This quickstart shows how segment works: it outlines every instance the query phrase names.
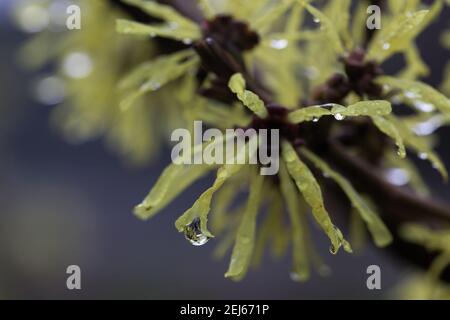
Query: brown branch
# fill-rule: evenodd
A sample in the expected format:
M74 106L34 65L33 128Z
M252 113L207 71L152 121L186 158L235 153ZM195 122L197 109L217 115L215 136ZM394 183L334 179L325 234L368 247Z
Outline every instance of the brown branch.
M407 211L406 216L411 219L417 219L424 218L424 212L427 213L425 218L428 220L431 219L441 222L450 223L450 206L446 203L434 199L430 199L418 196L406 189L397 187L391 184L384 179L379 169L376 168L359 158L350 155L342 145L337 141L333 140L330 144L330 154L334 160L330 163L337 163L346 171L351 171L352 175L368 191L374 194L374 198L379 198L381 206L387 205L403 211Z
M394 236L394 242L390 248L396 255L416 264L424 268L428 268L435 257L436 253L430 252L421 246L406 242L399 236L398 232L401 226L406 223L416 222L428 225L432 228L437 229L450 225L450 205L434 199L420 197L406 189L393 186L386 181L380 171L380 170L357 157L351 156L345 148L337 141L332 141L327 152L323 156L329 163L333 163L346 177L350 179L357 189L364 193L368 194L375 202L385 222ZM450 282L450 267L448 267L442 275L443 280Z

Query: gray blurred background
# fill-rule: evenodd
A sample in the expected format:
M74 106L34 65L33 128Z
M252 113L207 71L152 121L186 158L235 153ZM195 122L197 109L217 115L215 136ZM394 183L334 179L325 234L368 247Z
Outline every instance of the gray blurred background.
M46 299L51 298L74 299L86 298L159 299L325 299L378 299L391 297L391 290L413 272L413 268L394 259L382 250L370 248L360 255L340 253L335 257L328 254L327 244L322 234L316 235L320 251L332 268L332 275L326 278L315 276L305 284L291 282L289 275L291 260L290 255L277 262L267 257L259 269L251 271L241 283L234 283L223 278L229 260L215 261L212 257L215 240L202 247L193 247L174 228L174 220L191 205L197 195L211 182L207 179L187 191L160 214L149 222L142 222L132 215L132 209L146 194L162 170L170 161L168 149L162 150L159 160L145 168L135 169L126 166L114 155L107 151L100 140L76 146L68 144L50 127L48 118L51 107L37 104L30 93L33 84L40 75L27 73L19 68L16 62L16 53L26 37L14 28L8 16L7 6L13 1L0 0L0 218L0 299ZM434 71L428 82L436 86L440 83L444 64L450 54L439 46L438 39L444 27L449 27L450 16L448 9L437 23L420 37L420 46L425 59ZM366 267L372 264L381 265L383 291L369 291L366 287ZM66 289L66 267L74 263L82 268L82 291L70 291ZM427 166L423 166L426 177L433 187L438 197L450 199L450 187L442 185L438 175ZM442 140L439 151L446 163L450 165L450 129L442 129L440 133ZM397 68L395 60L389 68Z

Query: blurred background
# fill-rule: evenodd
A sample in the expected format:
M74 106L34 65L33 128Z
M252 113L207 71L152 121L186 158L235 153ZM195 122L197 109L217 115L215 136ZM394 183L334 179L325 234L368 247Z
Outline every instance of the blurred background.
M100 140L78 145L68 144L48 123L52 106L40 104L36 96L38 80L46 76L45 71L35 74L24 71L17 65L17 53L27 36L15 27L8 12L14 0L0 0L0 248L0 299L94 299L306 299L385 299L394 297L394 289L416 272L414 268L395 259L386 251L370 248L358 255L349 255L342 252L335 256L328 255L327 241L320 232L316 235L320 250L333 270L327 278L315 276L308 282L303 284L292 282L289 276L291 263L289 255L278 262L266 257L261 267L253 271L239 284L223 278L229 260L217 261L211 258L215 240L202 247L193 247L174 228L174 220L190 206L199 193L211 182L207 179L191 188L151 221L144 223L133 216L132 209L147 193L163 169L170 161L170 149L162 150L156 162L144 168L131 168L106 149ZM439 46L440 32L449 26L450 14L447 8L438 22L434 24L418 39L422 53L433 72L427 83L438 86L441 82L443 68L450 54ZM424 164L422 169L436 196L450 201L449 185L443 185L437 173ZM366 285L366 267L372 264L378 264L382 270L382 291L368 291ZM80 265L82 272L82 291L69 291L66 287L66 267L73 264ZM438 150L446 164L450 165L450 129L440 130L441 143ZM395 70L399 61L394 61L385 69Z

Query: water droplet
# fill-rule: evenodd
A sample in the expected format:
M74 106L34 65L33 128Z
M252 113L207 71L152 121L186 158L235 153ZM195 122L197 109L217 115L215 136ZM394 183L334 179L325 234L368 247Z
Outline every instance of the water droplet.
M384 43L383 46L383 50L389 50L391 47L390 43Z
M391 100L393 104L401 104L403 101L404 100L400 97L402 96L396 95L392 97ZM390 90L386 90L384 91L388 91Z
M418 101L414 103L414 106L419 110L423 112L428 113L433 112L435 109L434 105L432 104L420 101Z
M184 232L185 237L192 245L197 246L201 246L207 243L207 242L211 239L202 233L200 225L200 220L199 218L195 218L190 224L185 227Z
M149 211L151 209L147 204L143 203L142 203L138 205L137 204L136 209L137 211L144 212Z
M314 67L307 67L304 72L307 78L310 79L314 79L318 77L319 75L320 74L318 69Z
M427 153L423 152L422 152L418 154L418 157L422 160L427 160L429 156Z
M65 96L65 86L63 80L56 76L50 76L42 79L36 84L35 89L35 96L38 101L43 104L48 105L53 105L62 102Z
M161 84L159 82L152 80L153 81L146 82L141 86L140 90L143 91L155 91L161 88Z
M295 282L303 282L307 280L309 278L305 275L303 275L298 273L294 271L292 271L289 276L290 276L290 279Z
M327 172L323 172L323 177L326 178L330 178L330 174Z
M405 95L404 93L405 97L406 97L410 99L416 99L420 96L418 94L412 91L407 91L406 93L405 91Z
M316 123L319 122L319 117L314 116L312 120L312 122Z
M336 120L341 121L345 119L345 116L339 113L336 113L334 116Z
M275 49L281 50L286 48L287 47L289 43L288 40L284 39L275 39L270 42L270 46Z
M408 184L410 180L410 177L407 171L404 170L399 168L393 168L386 171L385 176L388 182L389 182L394 185L399 186L404 186Z
M169 26L170 29L177 29L179 26L180 25L176 22L169 22L168 26Z
M39 32L45 29L49 26L50 20L49 12L42 6L38 4L28 4L24 5L19 9L17 17L17 22L20 28L24 31L30 33L34 33Z
M438 115L426 121L417 124L413 129L414 133L419 136L425 136L429 135L433 133L443 125L443 119Z
M338 251L338 247L337 249L334 245L330 245L330 246L329 250L331 254L336 255Z
M67 76L72 78L79 79L87 77L91 72L93 68L93 64L91 58L87 53L83 52L72 52L67 55L64 59L62 65L63 71Z
M193 40L189 38L184 38L182 42L187 45L189 45L193 43Z
M322 21L318 18L316 17L312 20L316 23L320 23Z
M150 84L150 88L154 91L159 90L157 89L161 88L161 84L159 82L155 81L151 81Z

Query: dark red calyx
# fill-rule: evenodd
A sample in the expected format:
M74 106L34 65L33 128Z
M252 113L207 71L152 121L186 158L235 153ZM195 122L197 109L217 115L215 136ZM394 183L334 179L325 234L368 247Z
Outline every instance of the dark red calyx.
M344 68L351 90L358 94L359 96L378 97L382 96L382 87L374 82L375 78L382 74L383 72L377 62L372 60L366 61L366 52L362 49L359 48L352 51L349 56L342 59L344 66Z
M267 105L268 115L265 119L255 116L254 117L252 122L249 127L257 130L264 129L271 130L275 129L279 130L280 139L285 139L297 146L303 144L303 140L299 136L300 131L299 129L299 125L290 123L288 119L289 109L283 106L275 104L271 104Z
M247 23L235 19L230 15L218 15L210 20L204 22L202 28L203 30L204 38L212 38L216 41L223 47L227 49L232 49L242 51L250 50L257 46L260 41L260 37L255 31L251 30Z

